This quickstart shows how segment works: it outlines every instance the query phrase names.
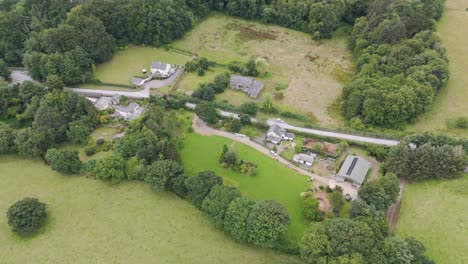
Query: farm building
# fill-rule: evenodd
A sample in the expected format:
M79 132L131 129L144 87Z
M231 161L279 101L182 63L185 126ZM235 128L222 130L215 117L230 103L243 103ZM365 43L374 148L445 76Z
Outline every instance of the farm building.
M365 159L361 157L350 155L348 155L345 160L338 173L336 177L338 181L351 181L354 186L359 187L361 186L368 172L371 167L371 163Z
M160 62L152 62L151 67L151 72L154 77L164 78L168 78L170 76L175 73L177 67L174 66L176 65L171 65L166 63Z
M259 81L256 81L254 78L236 75L231 75L230 83L230 87L233 89L237 90L241 90L248 94L250 98L257 98L258 94L259 94L263 87L263 83Z
M317 154L313 153L306 154L304 153L300 153L295 155L294 154L293 161L296 163L304 166L309 168L313 165L312 164L317 156Z
M285 129L280 126L276 124L271 126L270 126L268 131L267 133L266 140L272 143L277 144L281 142L281 140L288 140L292 141L294 138L294 134L292 133L288 133Z

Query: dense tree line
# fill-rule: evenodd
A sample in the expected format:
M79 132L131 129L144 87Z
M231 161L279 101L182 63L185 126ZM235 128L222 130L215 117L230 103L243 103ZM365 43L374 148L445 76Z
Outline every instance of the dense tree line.
M388 170L395 173L400 176L405 177L410 180L416 181L428 179L433 179L454 178L459 176L463 173L464 165L468 162L467 155L468 143L464 140L459 140L443 136L437 136L428 134L416 135L404 140L398 145L391 148L387 156L386 166Z
M78 143L87 143L92 129L98 124L97 112L93 105L85 98L74 93L65 91L48 89L42 85L32 82L24 82L23 84L12 87L6 86L0 88L0 118L4 120L10 120L9 125L0 122L0 153L17 153L22 156L27 157L44 157L48 149L67 141Z
M369 205L363 200L352 201L350 209L350 219L338 218L331 218L323 222L316 223L312 223L311 227L305 232L300 245L300 256L308 263L392 263L434 263L424 256L425 249L422 243L412 238L401 239L401 238L389 235L384 212L376 209L373 205Z
M205 213L218 228L224 229L233 235L239 241L252 243L264 247L274 248L278 246L289 225L289 215L285 208L277 202L270 200L255 202L241 195L240 191L236 187L223 185L223 179L212 171L203 171L189 178L184 172L175 146L182 132L182 123L177 121L177 117L165 99L151 98L144 116L132 121L125 130L125 135L112 144L112 154L101 159L88 161L81 166L81 173L114 183L126 180L136 180L146 182L153 191L169 191L190 202ZM54 169L66 173L71 171L81 164L75 158L75 152L50 149L46 157Z
M441 17L443 6L443 0L407 1L376 0L369 5L367 16L356 19L352 35L352 44L357 60L357 71L352 81L344 89L344 98L342 109L346 118L359 117L365 124L388 127L397 128L414 119L431 105L438 92L447 85L448 75L448 62L445 50L438 35L435 31L435 20Z
M197 4L182 0L171 1L167 0L152 1L138 0L109 0L105 1L95 0L72 1L44 0L35 1L29 0L11 0L3 1L0 7L0 69L4 60L9 65L19 66L24 65L35 79L45 81L50 74L58 75L66 85L86 82L94 78L93 65L110 59L117 45L124 46L130 43L139 44L158 45L166 43L182 36L192 25L194 21L207 14L208 10L203 11ZM8 79L5 73L1 70L1 76Z

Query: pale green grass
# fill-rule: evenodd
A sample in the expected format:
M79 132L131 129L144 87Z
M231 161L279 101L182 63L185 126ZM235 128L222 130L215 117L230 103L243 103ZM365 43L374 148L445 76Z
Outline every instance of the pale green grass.
M307 177L287 168L273 159L243 144L222 137L214 136L203 136L191 133L186 135L183 147L180 151L184 168L189 175L193 175L203 170L212 170L229 181L230 185L234 185L238 187L243 194L255 200L272 199L276 200L286 207L291 218L291 223L286 237L297 242L302 236L303 231L306 229L309 223L303 216L301 212L299 194L308 189L310 185L307 181ZM243 175L228 168L223 168L218 162L218 158L224 144L228 145L231 150L235 151L238 157L259 164L258 175L254 176Z
M112 60L98 65L96 71L96 78L102 82L129 85L132 77L137 76L141 76L142 74L141 70L145 69L149 72L152 61L157 61L180 65L184 65L186 61L191 60L191 57L183 54L167 51L161 48L157 48L146 46L129 46L126 50L118 51L114 54Z
M165 192L157 193L151 191L146 184L134 182L126 182L116 185L110 185L101 181L75 176L64 176L52 171L40 161L23 160L10 156L2 156L0 160L0 229L0 263L237 263L285 263L292 258L279 255L271 251L236 243L221 231L216 229L202 213L187 202ZM32 238L22 239L10 231L5 215L9 205L25 197L36 197L47 204L48 220L45 227Z
M446 5L445 12L438 26L438 32L441 36L445 47L447 51L450 62L449 68L450 72L450 79L447 87L443 88L436 98L431 110L421 116L418 121L413 125L409 126L408 130L413 131L428 131L435 130L457 135L468 137L468 129L463 130L459 129L448 129L446 125L447 120L453 119L462 116L468 116L468 76L467 72L468 66L468 34L463 30L464 26L468 25L468 13L466 9L468 6L466 0L447 0Z
M244 103L254 101L254 102L259 101L251 98L245 93L241 91L228 88L222 93L217 95L216 94L215 100L218 101L226 101L235 106L239 106Z
M468 263L468 213L467 209L468 201L468 174L465 174L463 178L445 181L432 181L407 185L404 192L399 221L397 225L397 234L404 237L414 237L424 243L428 250L428 256L433 259L436 263L443 264L463 264Z
M186 72L183 76L179 83L178 90L189 91L194 91L198 88L200 83L212 83L216 75L221 74L225 72L229 72L228 70L224 68L219 66L214 66L216 67L212 67L207 71L205 71L205 75L201 76L198 76L196 72Z
M217 62L226 64L232 61L245 62L252 58L264 58L269 65L269 76L260 79L265 85L261 97L268 93L273 93L277 84L287 84L287 88L283 90L285 97L279 104L285 105L305 113L313 113L323 125L335 126L340 124L328 113L327 109L341 93L345 74L353 71L352 56L347 46L348 36L344 33L345 27L338 30L335 38L318 42L312 40L310 35L300 32L273 25L262 24L257 22L244 20L214 13L177 41L173 42L171 46L191 52Z

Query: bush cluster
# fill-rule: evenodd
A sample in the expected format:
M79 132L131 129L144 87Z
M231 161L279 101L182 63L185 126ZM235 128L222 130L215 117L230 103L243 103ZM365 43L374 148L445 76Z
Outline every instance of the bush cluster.
M233 170L250 176L254 176L257 174L258 170L258 165L252 162L242 160L237 158L237 156L235 152L229 151L228 146L224 144L222 153L221 153L218 162L224 167L229 167L233 169Z
M28 235L39 229L45 222L47 217L46 210L46 205L35 198L26 198L17 202L10 207L7 212L8 224L14 232L22 236Z

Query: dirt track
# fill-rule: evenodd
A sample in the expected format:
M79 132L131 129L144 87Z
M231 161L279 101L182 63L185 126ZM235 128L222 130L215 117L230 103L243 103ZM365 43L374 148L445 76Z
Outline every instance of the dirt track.
M228 132L212 128L208 126L201 120L195 115L192 121L192 127L196 133L203 135L216 135L228 138L242 143L249 146L274 159L281 163L285 166L297 172L307 176L319 182L324 185L328 185L332 178L328 178L313 174L307 171L297 167L287 160L281 157L277 156L271 156L270 150L252 141L246 137L240 137ZM343 188L343 193L352 195L350 197L357 197L357 189L350 184L352 183L346 182L335 183Z
M386 215L387 221L389 228L390 233L394 233L395 229L396 229L396 225L398 222L399 214L401 206L404 189L407 183L405 179L404 178L400 178L399 180L400 184L400 192L396 202L388 209Z

